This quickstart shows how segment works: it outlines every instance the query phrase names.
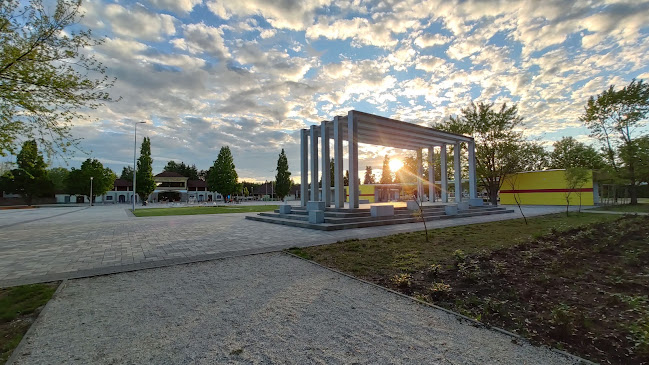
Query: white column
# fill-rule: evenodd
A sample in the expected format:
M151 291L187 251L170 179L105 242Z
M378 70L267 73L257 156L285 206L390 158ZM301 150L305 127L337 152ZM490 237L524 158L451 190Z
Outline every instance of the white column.
M336 208L344 208L345 194L344 184L343 165L343 122L340 121L338 115L334 119L334 181L335 189L334 202Z
M461 164L460 162L461 146L460 142L456 142L454 149L454 166L455 178L454 176L455 182L455 202L458 203L462 200L461 173Z
M423 161L422 150L421 148L417 148L417 161L416 159L417 167L417 189L418 197L419 201L423 202L423 183L422 179L423 173Z
M310 148L311 154L310 158L311 164L311 190L310 201L319 201L318 172L318 142L316 126L310 126L310 137L311 141Z
M447 164L447 153L446 144L442 144L440 151L441 173L441 199L443 203L448 203L448 182L447 169L448 171Z
M358 126L354 116L353 111L348 111L348 130L347 128L348 135L349 150L348 154L349 162L349 208L351 209L359 207L359 197L358 174Z
M434 164L434 146L429 146L428 149L428 164L429 170L428 168L429 191L429 202L435 202L435 190L434 179L435 175Z
M322 120L321 125L321 132L322 154L322 201L324 201L326 207L329 207L331 202L331 192L330 159L329 133L327 129L327 122Z
M471 140L468 144L468 149L469 171L469 181L470 199L477 199L477 180L476 171L475 148L475 141Z
M309 131L306 129L301 129L301 147L300 152L301 160L301 188L300 186L301 194L300 201L302 206L306 206L308 199L308 166L309 162L308 157L308 137Z

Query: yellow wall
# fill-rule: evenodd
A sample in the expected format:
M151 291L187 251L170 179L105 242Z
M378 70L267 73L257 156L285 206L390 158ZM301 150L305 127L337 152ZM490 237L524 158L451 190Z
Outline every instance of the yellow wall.
M501 188L500 195L500 204L516 204L513 193L507 191L515 190L522 205L566 205L566 196L567 192L551 190L567 190L567 184L565 178L565 170L550 170L546 171L529 172L517 173L513 179L514 183L513 190L510 182L506 181ZM581 194L581 205L594 205L592 172L590 172L588 180L581 188L591 190L584 192L571 192L569 197L571 205L579 205L579 194ZM525 191L527 190L547 190L545 191Z
M360 185L360 195L359 199L362 200L368 199L370 203L375 203L375 186L373 185ZM345 185L345 195L346 193L345 201L349 203L349 187Z

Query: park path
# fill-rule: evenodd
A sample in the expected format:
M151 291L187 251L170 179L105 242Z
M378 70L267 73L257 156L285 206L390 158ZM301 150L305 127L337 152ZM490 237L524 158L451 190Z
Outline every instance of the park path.
M422 225L418 223L325 232L245 220L245 214L227 214L134 218L124 205L109 206L41 208L21 211L9 210L0 210L0 287L121 272L258 253L277 251L294 246L300 247L331 243L344 239L377 237L396 233L422 230ZM430 228L434 228L519 218L520 212L506 214L445 220L427 223ZM532 216L561 211L563 207L526 207L526 216Z
M24 365L49 364L162 364L265 363L308 364L312 363L343 364L407 363L412 364L578 364L579 359L544 348L532 346L509 335L479 326L442 310L425 305L406 297L282 253L270 253L67 281L46 307L10 360L10 364Z

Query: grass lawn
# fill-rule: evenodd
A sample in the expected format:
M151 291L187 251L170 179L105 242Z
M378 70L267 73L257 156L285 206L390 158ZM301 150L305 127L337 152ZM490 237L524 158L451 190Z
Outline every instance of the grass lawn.
M594 361L616 364L649 363L649 266L649 217L617 216L574 213L569 217L560 214L531 218L527 227L521 219L433 230L431 242L425 242L424 232L417 232L363 240L352 240L329 245L289 250L301 256L440 306L459 312L488 324L504 328L529 338L532 342L561 348Z
M631 213L636 212L640 212L649 213L649 203L640 203L636 205L627 205L629 204L604 206L596 208L593 210L606 211L627 212Z
M53 283L26 285L3 289L0 289L0 364L4 364L29 328L35 320L43 306L50 300L60 282Z
M186 207L162 208L156 208L140 209L135 211L135 215L138 217L165 216L182 215L211 214L238 213L263 212L272 211L279 208L277 205L241 205L239 206L208 206Z

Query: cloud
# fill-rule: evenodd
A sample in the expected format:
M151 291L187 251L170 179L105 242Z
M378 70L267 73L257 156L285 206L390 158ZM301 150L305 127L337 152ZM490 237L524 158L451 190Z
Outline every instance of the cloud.
M160 41L166 36L175 34L174 17L166 14L159 14L152 12L139 3L130 8L126 8L117 4L109 4L103 10L101 15L106 19L112 30L117 35L151 41Z
M330 4L331 0L283 0L277 1L255 0L240 1L220 0L208 0L206 4L209 10L216 15L227 20L233 17L247 17L255 15L261 15L272 27L280 29L303 30L312 24L317 9L321 8Z
M148 0L149 4L150 3L159 9L172 11L178 14L187 14L192 11L195 6L201 4L203 0Z
M425 48L437 46L446 44L451 41L451 37L444 36L440 34L424 34L416 38L414 42L417 46L421 48Z
M207 54L215 57L219 59L223 59L230 56L229 50L225 45L223 37L223 32L221 29L209 26L203 23L193 24L183 25L183 34L184 38L177 38L170 41L175 48L187 51L192 54Z

